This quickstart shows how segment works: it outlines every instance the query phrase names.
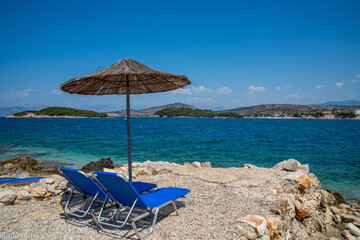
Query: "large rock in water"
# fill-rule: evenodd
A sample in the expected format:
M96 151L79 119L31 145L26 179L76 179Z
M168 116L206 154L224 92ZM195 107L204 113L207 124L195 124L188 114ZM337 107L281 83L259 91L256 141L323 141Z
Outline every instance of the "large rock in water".
M40 166L39 162L33 159L26 156L22 156L7 160L3 162L0 162L0 175L4 175L15 174L17 170L18 171L21 172L36 173L40 173L44 171L44 167Z
M301 163L294 159L288 159L288 160L280 162L273 167L275 169L279 169L292 172L301 172L307 175L309 174L309 166L308 164L302 165Z
M112 157L105 157L107 158L102 158L98 161L94 161L87 164L81 168L81 171L87 172L98 171L103 171L104 167L105 168L113 169L115 167L111 158Z
M344 197L339 193L338 192L334 192L333 195L335 199L336 203L335 201L335 206L339 206L341 204L347 204L347 203Z

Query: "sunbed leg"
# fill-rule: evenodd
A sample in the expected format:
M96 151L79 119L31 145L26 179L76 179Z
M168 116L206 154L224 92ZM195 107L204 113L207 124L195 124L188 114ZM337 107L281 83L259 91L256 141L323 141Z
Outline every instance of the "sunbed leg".
M88 197L84 195L83 198L84 200L85 198L84 204L82 210L85 210L86 204L87 206L88 198Z
M90 204L87 209L87 210L84 215L85 216L93 205L99 193L98 191L95 196L93 198Z
M116 203L115 209L112 219L113 223L114 221L115 223L118 218L120 214L120 209L121 211L120 206L120 204L118 203Z
M186 194L186 202L184 208L185 209L181 212L176 215L180 215L182 214L186 211L188 204L189 198L189 194L190 193Z
M88 198L86 198L84 205L82 208L82 210L80 209L75 209L74 211L70 212L68 208L68 206L70 203L74 193L75 189L76 188L74 188L65 206L64 207L62 203L63 208L66 218L69 218L69 214L70 215L81 218L85 217L88 213L90 209L94 203L99 193L99 192L94 196L90 204L86 210L85 208L88 202ZM77 212L82 213L82 215L74 213Z
M179 214L178 210L174 201L171 201L172 204L177 215L179 215Z
M135 222L131 222L132 228L134 229L136 236L140 239L142 239L140 235L136 226L136 223Z
M136 235L139 239L143 239L147 237L151 234L152 234L155 228L155 223L156 223L159 211L160 208L157 208L155 212L153 222L151 228L151 230L146 234L142 236L140 236L139 232L136 226L136 221L132 221L131 224L134 230Z
M74 187L72 191L73 192L71 192L68 200L65 205L64 207L63 205L63 208L66 218L69 218L68 213L67 215L68 205L69 205L74 193L75 189Z
M69 219L69 215L68 214L65 210L65 205L61 203L60 203L63 209L65 217L65 219Z
M101 216L105 206L108 199L106 195L105 198L101 208L96 222L99 224L100 224L101 220ZM96 214L92 215L95 216L95 215Z
M98 231L103 232L103 229L96 216L95 215L93 208L92 210L91 208L90 213L92 216L96 224L99 228L100 230Z

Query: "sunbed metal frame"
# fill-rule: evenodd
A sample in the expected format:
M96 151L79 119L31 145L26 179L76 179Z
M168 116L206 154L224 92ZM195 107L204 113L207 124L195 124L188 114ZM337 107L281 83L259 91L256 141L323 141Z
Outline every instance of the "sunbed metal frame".
M131 225L134 230L136 235L139 239L143 239L147 237L153 233L158 215L160 209L165 206L172 204L177 215L183 214L186 210L188 205L189 197L190 192L182 197L186 197L185 207L183 211L179 212L176 206L175 201L169 201L159 206L152 209L146 208L135 207L137 202L138 202L139 198L136 198L131 207L123 205L117 201L109 191L103 185L96 177L96 174L93 173L92 176L98 185L104 190L108 197L104 199L103 204L97 218L94 213L92 215L97 226L103 231L103 227L100 225L104 225L117 228L121 228L127 225ZM150 214L154 215L150 231L142 236L141 236L137 227L136 222L144 218L149 216ZM111 218L103 217L102 215L106 204L109 200L115 202L116 210ZM131 215L135 209L147 210L146 212L138 216L131 218ZM123 221L118 220L120 213L126 211L127 208L129 211L125 218L125 220ZM125 182L129 181L121 175L116 173L116 176L122 178ZM105 222L107 221L113 222L114 223Z
M76 217L81 218L85 217L89 212L92 207L98 196L99 192L94 196L91 202L87 208L86 207L87 204L89 199L89 195L83 195L84 202L82 207L80 207L74 210L71 209L73 208L69 208L69 203L70 205L71 200L76 189L74 186L73 188L70 195L70 196L68 200L63 208L65 215L69 214ZM82 213L81 215L76 213L77 212ZM97 200L101 202L103 201L99 200Z
M67 215L71 215L80 218L84 218L89 212L96 200L97 201L102 202L102 200L97 200L98 196L99 196L100 190L98 190L96 194L92 196L93 195L89 195L85 193L79 188L77 184L72 181L62 170L64 168L59 168L59 170L66 179L73 185L72 190L68 199L64 207L62 204L65 215L68 219L69 216ZM71 201L73 197L75 190L79 191L82 195L83 197L84 203L82 207L76 208L73 210L69 207ZM96 184L92 178L88 175L82 171L78 170L77 173L81 174L92 182L96 185ZM86 209L86 206L88 203L89 198L90 198L92 197L92 199L90 203ZM107 198L107 196L104 197Z

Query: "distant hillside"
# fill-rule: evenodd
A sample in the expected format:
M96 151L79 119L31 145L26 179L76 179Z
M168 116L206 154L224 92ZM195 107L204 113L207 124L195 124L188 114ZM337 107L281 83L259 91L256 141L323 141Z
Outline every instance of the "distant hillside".
M330 105L345 106L360 106L360 101L354 100L346 100L348 101L334 102L326 102L319 105Z
M131 116L134 117L150 117L154 115L157 112L163 109L168 108L187 108L194 109L196 108L190 105L179 103L173 103L175 104L170 104L161 106L153 107L145 109L139 110L134 110L130 111ZM124 109L123 111L119 111L109 112L107 114L112 117L116 117L121 116L119 117L124 117L126 116L126 112Z
M50 107L37 111L25 111L16 113L10 116L11 117L63 117L86 117L90 118L95 117L107 117L107 114L103 113L99 113L92 111L84 110L80 110L71 108L59 107Z
M218 111L219 112L235 112L241 115L264 114L264 115L269 114L279 113L292 114L302 112L328 111L336 110L337 111L351 111L356 109L360 109L360 106L347 106L325 105L302 105L282 104L265 104L259 105L254 106L237 108L233 109Z
M210 110L193 109L189 108L166 108L156 112L155 115L162 117L197 117L214 118L218 117L225 118L223 117L230 118L242 118L242 116L237 113L231 112L220 113L218 112L214 112Z

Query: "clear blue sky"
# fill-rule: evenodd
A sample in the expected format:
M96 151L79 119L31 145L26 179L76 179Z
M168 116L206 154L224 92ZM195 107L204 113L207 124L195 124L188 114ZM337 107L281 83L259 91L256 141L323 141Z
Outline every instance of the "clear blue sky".
M61 94L60 84L70 79L94 72L100 67L107 67L124 58L131 58L158 70L187 76L194 84L181 91L132 96L132 107L153 106L179 102L200 106L232 108L267 103L284 103L301 104L320 103L328 101L360 100L360 0L320 1L168 1L57 1L53 0L35 1L8 1L0 0L0 106L13 106L34 105L78 107L87 104L116 104L124 106L125 96L85 96Z

